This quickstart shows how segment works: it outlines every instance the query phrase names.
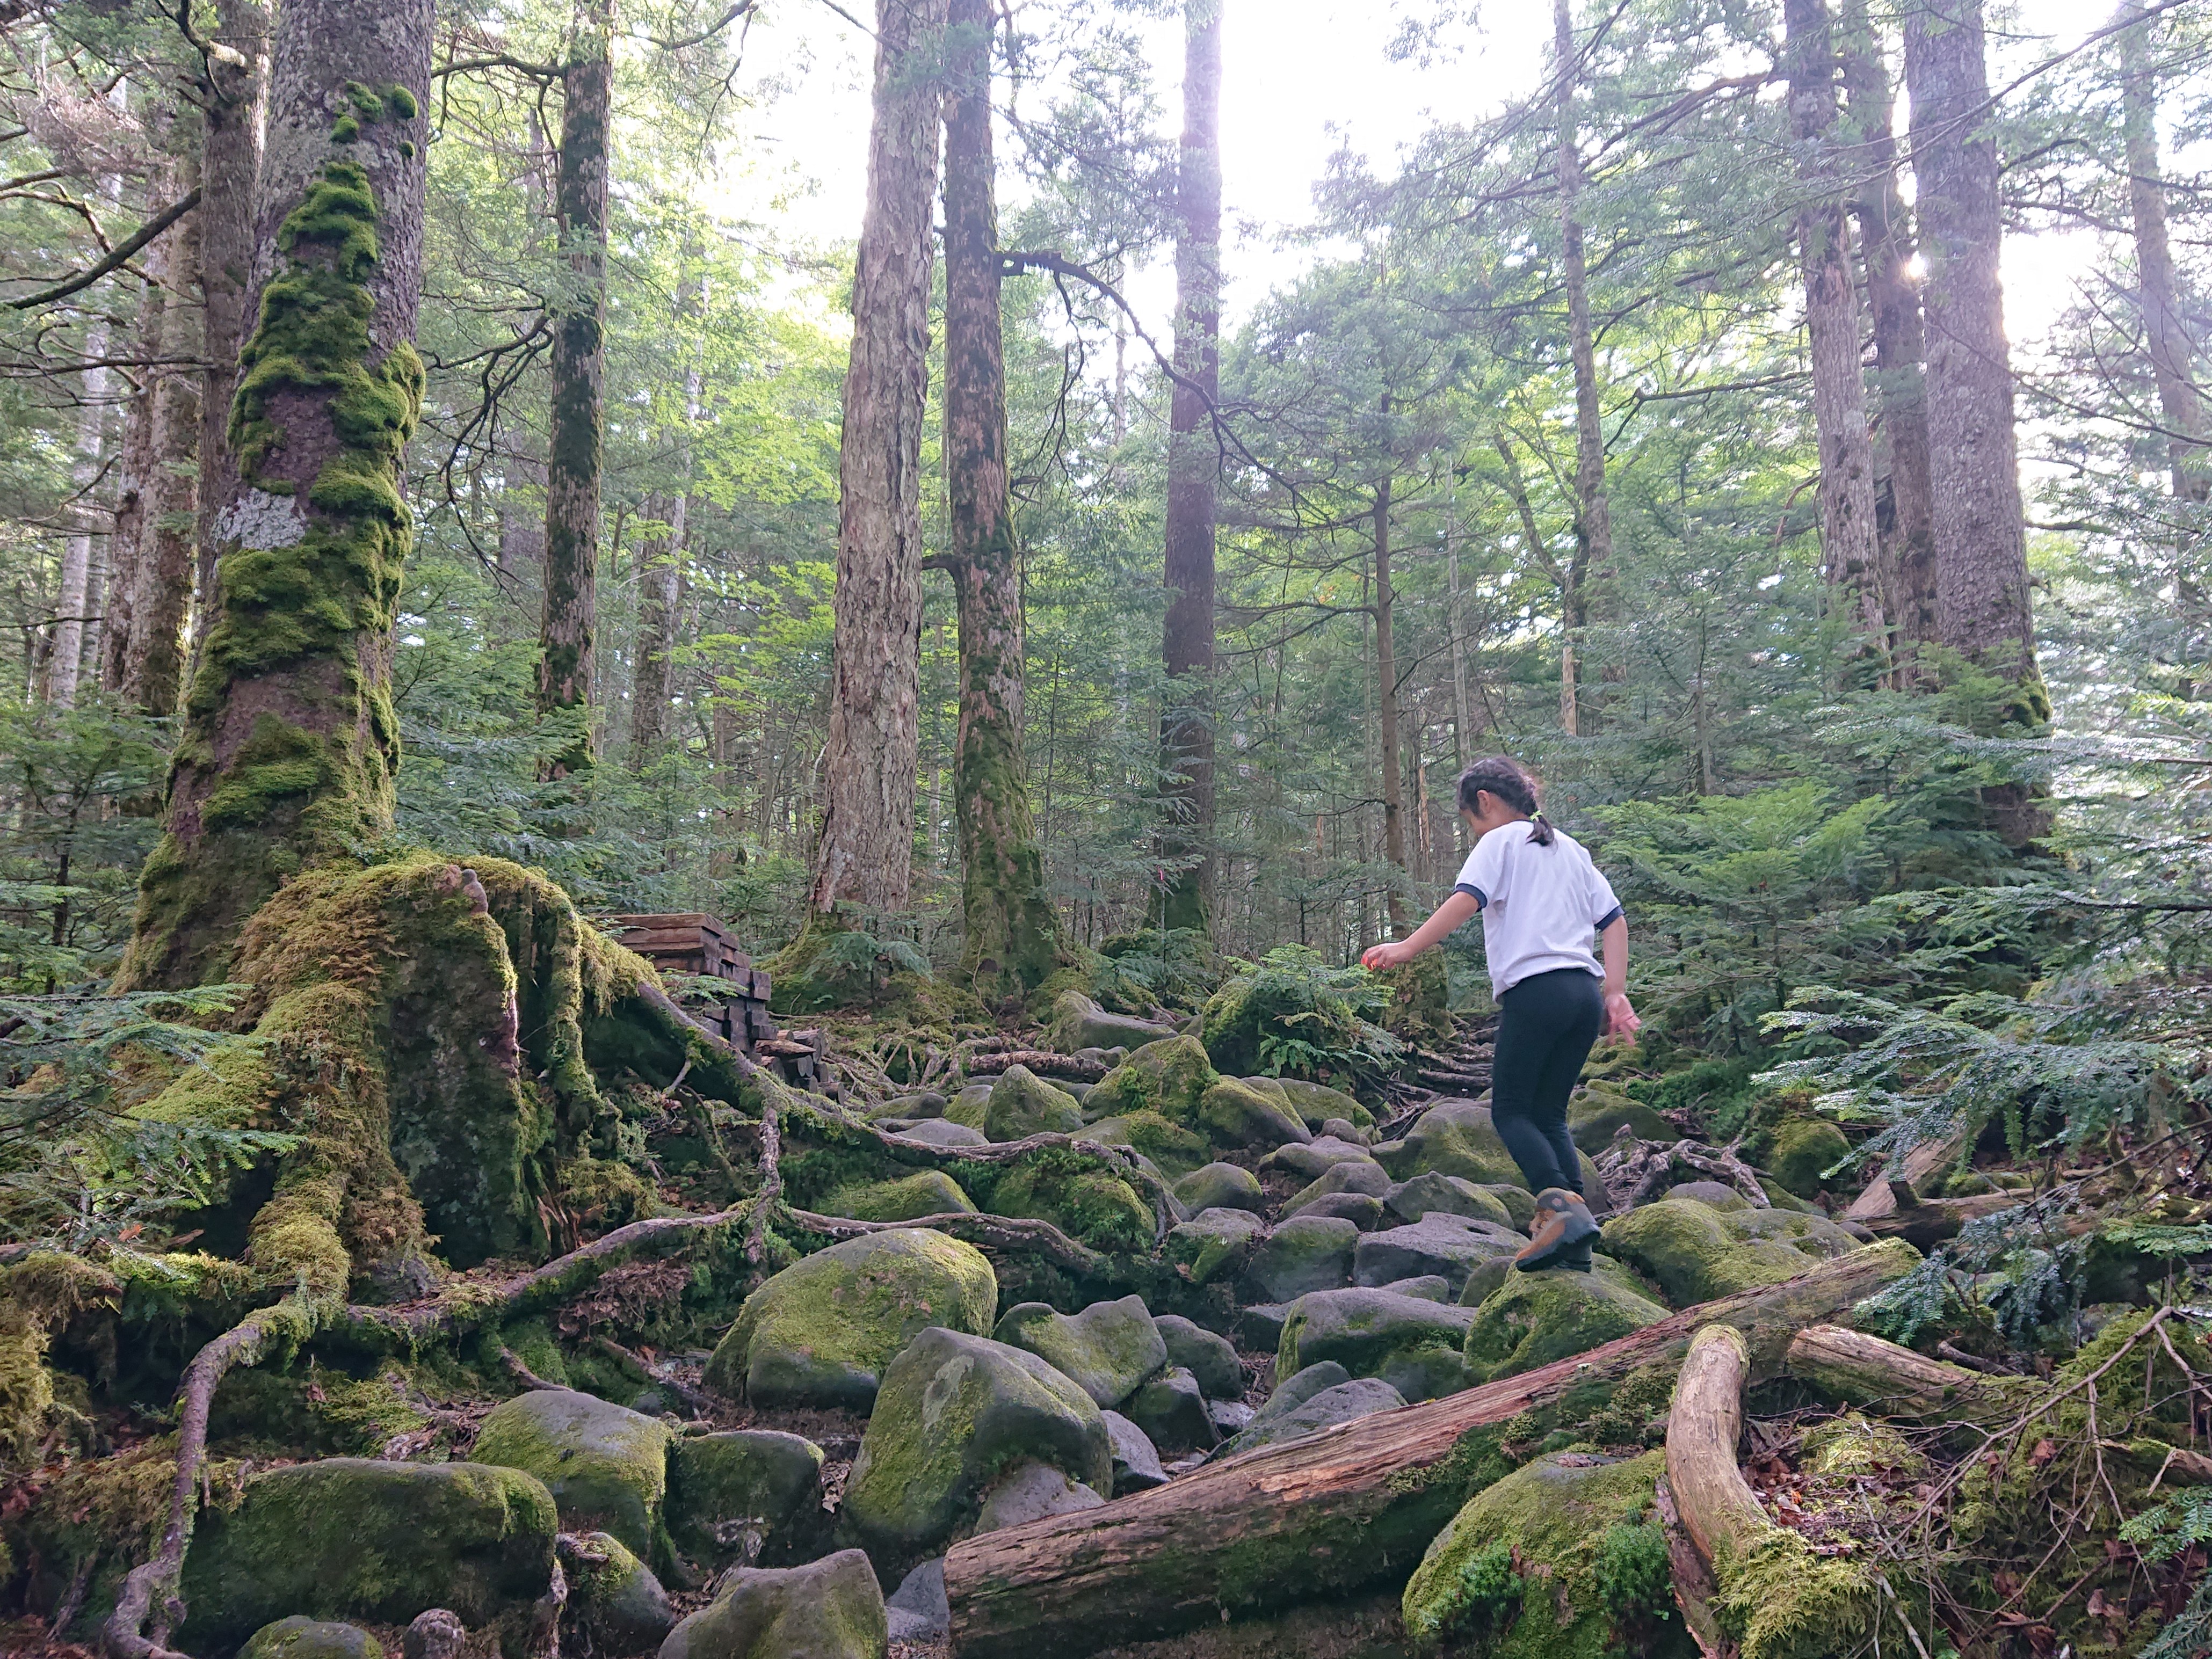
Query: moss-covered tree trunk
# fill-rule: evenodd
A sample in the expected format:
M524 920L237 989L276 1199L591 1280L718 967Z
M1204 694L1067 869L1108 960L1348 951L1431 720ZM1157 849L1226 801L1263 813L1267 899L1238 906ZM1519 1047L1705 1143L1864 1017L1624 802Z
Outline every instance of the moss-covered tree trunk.
M1572 26L1571 0L1554 0L1556 168L1559 203L1561 279L1566 301L1576 404L1575 536L1572 597L1562 608L1572 613L1563 649L1562 684L1562 726L1569 734L1578 734L1595 717L1576 676L1588 677L1584 638L1594 585L1602 605L1613 574L1613 546L1606 472L1606 454L1588 284L1581 204L1583 180L1574 100L1580 76Z
M667 529L644 540L639 551L639 610L629 763L633 770L641 771L650 765L665 740L672 653L681 600L683 551L688 536L689 496L681 495L647 498L647 516L666 523Z
M933 241L930 210L936 186L942 88L934 64L946 23L946 0L879 0L867 202L857 254L853 300L854 337L843 392L832 696L823 770L825 805L811 884L811 909L823 915L842 900L885 911L905 908L909 892L918 755L922 551L920 512L921 435L925 421Z
M1824 564L1855 641L1854 665L1887 674L1890 627L1879 557L1870 434L1860 360L1862 331L1849 228L1834 149L1837 118L1834 36L1826 0L1785 0L1784 13L1792 128L1800 147L1800 177L1808 198L1797 215L1796 230L1805 295L1818 447Z
M1022 745L1024 654L1020 552L1011 509L990 91L991 0L951 0L946 58L949 81L945 107L945 362L944 455L948 498L948 562L957 591L960 709L953 773L963 866L963 969L983 995L1033 988L1061 963L1058 917L1046 893L1042 858L1026 792Z
M1925 391L1925 341L1918 284L1911 271L1917 256L1911 223L1898 185L1896 143L1893 135L1894 94L1867 0L1844 0L1838 28L1844 98L1843 132L1860 180L1853 206L1863 250L1875 364L1875 384L1881 418L1876 463L1887 465L1877 494L1880 554L1891 600L1899 687L1908 688L1923 679L1914 664L1918 647L1936 639L1933 508Z
M1176 204L1176 302L1163 580L1169 594L1162 661L1170 682L1163 724L1164 925L1206 929L1210 914L1214 796L1212 681L1214 669L1217 501L1219 451L1212 421L1218 392L1221 182L1219 121L1222 0L1185 0L1186 57Z
M254 331L243 350L230 429L243 487L220 520L219 611L186 701L186 728L172 767L163 839L143 870L135 935L120 976L126 987L194 983L223 975L239 926L291 874L388 829L398 737L390 697L391 632L413 525L400 489L404 448L419 413L423 370L412 343L420 289L425 128L433 9L429 0L290 0L279 23L253 261Z
M562 264L562 289L551 308L550 445L546 483L544 591L537 696L539 714L588 708L593 674L597 568L603 449L609 143L611 121L612 0L582 0L577 8L562 77L562 115L555 191L556 218ZM547 763L551 776L565 775L590 764L594 752L588 724Z
M187 659L184 635L194 582L194 541L201 430L201 377L180 369L149 369L153 409L150 471L145 488L145 521L131 575L131 633L121 689L123 696L149 714L165 718L177 712ZM199 278L202 258L201 227L197 211L164 240L161 261L162 279L173 294L189 295ZM191 307L166 307L161 356L188 360L205 350ZM191 188L195 165L186 167L179 184Z

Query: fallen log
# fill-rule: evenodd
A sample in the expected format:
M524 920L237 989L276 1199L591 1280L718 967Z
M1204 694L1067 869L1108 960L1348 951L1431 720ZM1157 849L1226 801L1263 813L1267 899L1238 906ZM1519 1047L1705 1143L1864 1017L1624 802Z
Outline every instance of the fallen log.
M1035 1073L1066 1078L1080 1082L1097 1082L1103 1079L1109 1068L1099 1060L1048 1051L1021 1049L975 1056L968 1062L967 1072L969 1078L996 1076L1018 1063Z
M1828 1324L1801 1330L1790 1341L1784 1360L1790 1374L1833 1401L1875 1411L1882 1416L1967 1420L1991 1419L2016 1414L2035 1397L2042 1386L2034 1379L1988 1375L1924 1356L1883 1339Z
M1107 1647L1404 1581L1437 1532L1469 1496L1533 1455L1552 1428L1612 1412L1636 1415L1622 1439L1641 1432L1643 1417L1662 1410L1674 1372L1694 1331L1717 1323L1742 1331L1755 1366L1777 1369L1794 1333L1833 1318L1912 1269L1917 1252L1890 1241L1822 1263L1795 1279L1705 1304L1577 1358L1430 1402L1388 1412L1212 1465L1182 1479L1091 1510L995 1531L956 1545L945 1564L955 1652L963 1659L1075 1659Z
M1952 1135L1922 1143L1910 1149L1900 1159L1892 1158L1845 1210L1841 1219L1869 1224L1893 1212L1897 1204L1893 1183L1900 1180L1911 1188L1958 1157L1962 1149L1962 1139Z
M1892 1206L1887 1213L1875 1216L1862 1224L1878 1237L1899 1237L1924 1251L1957 1235L1966 1222L2013 1208L2030 1201L2033 1194L2015 1191L2002 1191L1941 1199L1919 1199L1901 1178L1891 1184Z
M1666 1435L1667 1480L1680 1522L1707 1566L1741 1554L1773 1525L1741 1473L1736 1450L1742 1427L1742 1398L1751 1370L1749 1354L1742 1335L1730 1325L1711 1324L1700 1328L1692 1340L1679 1373Z

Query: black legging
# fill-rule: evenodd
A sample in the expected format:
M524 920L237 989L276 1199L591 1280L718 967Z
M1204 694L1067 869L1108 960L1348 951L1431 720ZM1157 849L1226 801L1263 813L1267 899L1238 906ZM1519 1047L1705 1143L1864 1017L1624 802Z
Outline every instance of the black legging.
M1579 1160L1566 1121L1567 1102L1602 1025L1601 981L1583 969L1565 968L1533 975L1508 988L1500 1000L1501 1017L1492 1054L1492 1125L1519 1165L1532 1193L1553 1187L1583 1192Z

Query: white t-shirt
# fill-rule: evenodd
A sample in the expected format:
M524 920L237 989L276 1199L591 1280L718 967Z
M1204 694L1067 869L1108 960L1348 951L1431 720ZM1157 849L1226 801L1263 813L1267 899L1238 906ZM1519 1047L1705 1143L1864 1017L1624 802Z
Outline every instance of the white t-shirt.
M1533 975L1575 967L1602 978L1603 969L1593 949L1595 935L1622 912L1612 889L1580 843L1555 828L1550 846L1533 842L1531 822L1517 821L1488 831L1476 843L1458 877L1455 890L1473 895L1481 908L1486 959L1494 997Z

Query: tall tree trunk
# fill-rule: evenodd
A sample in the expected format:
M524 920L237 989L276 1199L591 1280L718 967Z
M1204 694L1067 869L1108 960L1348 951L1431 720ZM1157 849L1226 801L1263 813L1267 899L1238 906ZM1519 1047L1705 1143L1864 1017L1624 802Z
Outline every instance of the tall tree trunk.
M1560 728L1565 736L1579 736L1577 667L1575 644L1587 623L1587 595L1584 581L1588 568L1588 544L1579 536L1567 567L1562 570L1546 550L1514 450L1502 429L1493 434L1493 443L1504 466L1504 477L1508 494L1515 507L1528 556L1553 582L1560 596L1561 649L1559 706Z
M199 416L196 592L199 596L194 641L195 659L203 653L217 608L216 556L222 540L218 526L241 491L238 460L228 434L240 352L247 329L246 305L254 256L254 213L265 106L270 10L266 0L216 0L214 38L245 60L238 65L209 58L202 155L203 201L195 216L198 225L204 357L198 404Z
M85 370L81 378L76 459L72 468L72 517L80 527L64 537L53 629L43 670L41 694L49 706L64 710L75 707L81 667L94 544L91 523L97 512L90 494L100 474L110 371L98 367ZM106 356L110 328L105 320L94 320L87 329L84 340L85 356L94 360Z
M879 0L867 204L857 252L854 290L854 336L843 394L839 541L836 578L834 674L823 771L825 805L812 875L811 908L821 915L842 900L884 911L908 904L919 746L919 637L921 611L921 451L927 401L928 322L933 257L931 210L937 179L942 87L935 70L946 21L946 0Z
M992 0L951 0L946 61L949 78L945 108L945 363L944 458L948 496L947 557L957 594L960 712L953 773L963 865L963 973L985 997L1031 989L1060 965L1062 955L1057 915L1046 890L1044 866L1026 790L1022 744L1024 691L1021 559L1011 510L990 89Z
M246 488L222 520L219 605L171 772L165 836L143 872L135 934L119 977L125 986L193 984L223 975L237 927L289 874L388 831L398 734L390 693L392 632L413 523L401 493L404 449L419 412L424 374L412 343L419 301L432 0L288 0L277 25L266 152L258 185L252 317L230 430Z
M632 770L641 771L649 765L665 740L672 653L682 600L683 550L688 540L689 497L680 493L673 497L648 497L645 509L647 516L666 522L668 529L643 542L640 549L640 599L629 761Z
M556 217L564 270L563 293L553 308L543 608L536 702L540 715L589 708L595 667L596 592L603 459L608 177L611 95L611 43L614 0L579 0L562 77L562 117L556 185ZM595 750L588 723L546 764L549 775L559 778L591 765Z
M120 459L120 477L106 561L106 592L99 646L99 681L104 693L120 696L127 675L132 645L131 608L138 559L153 489L155 409L158 391L158 371L150 368L139 370L140 380L125 416ZM158 282L143 283L137 323L138 355L151 361L161 357L167 292ZM158 261L161 251L158 243L149 257Z
M1839 590L1862 666L1870 661L1887 673L1888 617L1881 574L1870 438L1861 366L1861 326L1848 224L1834 150L1837 112L1834 44L1826 0L1784 0L1793 132L1801 147L1800 175L1808 198L1796 220L1804 287L1819 452L1824 558L1829 580Z
M1455 486L1448 483L1446 539L1449 599L1449 622L1454 702L1454 753L1457 767L1463 771L1472 762L1474 738L1465 645L1464 610L1458 527L1455 512Z
M1391 482L1387 477L1376 485L1371 518L1375 580L1376 665L1385 857L1399 872L1407 872L1403 763L1394 636L1394 589L1391 566ZM1394 883L1386 897L1387 913L1394 935L1404 932L1405 916L1403 896Z
M1916 253L1911 223L1898 186L1893 91L1866 0L1843 0L1840 24L1845 141L1858 161L1859 183L1855 209L1864 257L1881 421L1881 458L1887 459L1887 519L1880 523L1882 564L1890 592L1899 690L1927 683L1915 665L1917 648L1936 640L1935 537L1925 381L1925 341L1918 283L1911 273Z
M1576 404L1577 449L1573 567L1577 578L1563 599L1569 624L1563 649L1561 725L1569 735L1578 735L1584 725L1577 678L1583 658L1591 585L1609 590L1614 556L1606 476L1606 460L1580 206L1583 182L1573 99L1579 81L1570 0L1554 0L1555 116L1561 234L1561 273L1566 297Z
M1167 927L1206 929L1210 921L1214 792L1212 696L1218 446L1211 424L1218 390L1221 182L1219 117L1222 0L1185 0L1186 58L1177 192L1176 374L1170 404L1164 578L1169 598L1164 632L1163 665L1170 683L1163 727L1164 823L1162 847L1169 866L1163 919Z
M2193 347L2181 312L2171 250L2157 130L2158 87L2151 48L2154 23L2140 0L2131 0L2127 10L2141 20L2120 32L2124 132L2139 290L2146 344L2168 440L2172 495L2179 501L2202 505L2212 494L2212 473L2206 471L2204 401L2193 378Z
M2036 667L2010 370L1999 275L2001 221L1980 0L1917 0L1905 12L1905 63L1912 106L1912 155L1927 279L1923 295L1929 338L1928 392L1936 554L1937 632L1942 643L2021 688L2007 723L2035 727L2050 711Z
M121 690L124 697L145 714L165 718L178 711L186 663L184 636L194 579L199 444L202 427L201 378L178 368L154 370L153 461L143 537L134 562L131 640ZM195 214L166 240L160 267L172 295L181 300L193 291L202 260L201 234ZM162 356L191 359L202 349L190 306L173 302L165 309Z

